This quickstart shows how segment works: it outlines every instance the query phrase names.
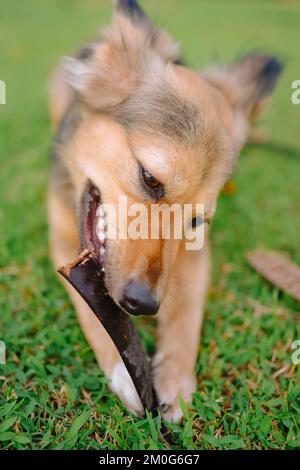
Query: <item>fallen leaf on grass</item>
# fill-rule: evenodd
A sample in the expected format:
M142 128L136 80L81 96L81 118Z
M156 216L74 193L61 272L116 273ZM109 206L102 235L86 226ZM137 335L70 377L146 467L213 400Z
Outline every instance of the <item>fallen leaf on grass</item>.
M298 266L287 258L279 253L270 251L257 250L247 254L247 259L250 265L274 286L288 294L300 302L300 267Z

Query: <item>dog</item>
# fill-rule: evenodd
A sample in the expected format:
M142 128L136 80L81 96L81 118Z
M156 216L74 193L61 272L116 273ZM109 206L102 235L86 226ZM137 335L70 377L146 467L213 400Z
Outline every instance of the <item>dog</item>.
M105 281L109 296L129 314L157 315L157 351L152 361L153 379L163 418L171 422L179 422L182 417L179 396L189 403L196 388L195 365L198 352L205 299L209 287L210 269L209 224L215 213L218 195L232 174L239 153L246 142L253 121L260 116L273 91L282 67L275 57L259 53L245 55L229 65L212 65L201 73L187 67L181 62L179 47L165 31L155 27L136 0L119 0L114 7L112 25L104 30L101 39L85 46L63 62L54 72L50 88L50 112L52 124L56 132L52 155L52 167L49 186L49 218L51 255L56 268L73 260L83 244L97 252L105 271ZM195 215L184 223L194 225L205 224L205 244L200 251L186 251L183 239L131 239L109 240L95 234L96 218L98 224L100 202L116 206L120 196L126 196L129 204L142 203L150 207L152 203L204 204L205 218ZM80 324L100 366L108 378L110 386L132 413L142 417L144 410L130 377L112 341L86 304L72 288L65 285L76 308ZM103 213L100 222L104 227Z

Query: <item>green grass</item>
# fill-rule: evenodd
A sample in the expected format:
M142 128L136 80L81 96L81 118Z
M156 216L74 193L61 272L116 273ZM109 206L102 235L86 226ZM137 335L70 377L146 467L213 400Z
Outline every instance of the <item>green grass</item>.
M253 150L243 151L234 179L237 189L234 195L222 195L212 231L214 262L213 285L207 308L197 366L198 388L192 409L186 410L183 425L169 425L149 416L143 420L136 419L126 412L118 399L111 394L78 325L72 305L52 270L47 247L46 192L48 168L48 151L51 139L46 107L46 84L51 70L60 57L93 35L110 16L110 2L103 0L53 0L49 2L38 0L2 0L0 23L0 78L7 82L7 105L0 107L0 338L7 343L7 364L0 367L0 447L12 449L237 449L300 448L300 366L291 366L291 341L300 338L300 320L299 305L267 284L246 265L245 252L255 247L283 250L300 264L300 203L299 192L300 157ZM297 1L212 1L186 0L182 2L154 0L148 3L151 13L183 43L185 59L198 68L214 57L228 60L248 49L259 48L274 52L287 61L286 69L263 125L275 140L300 147L299 136L300 106L291 105L291 81L300 78L299 62L300 58L299 39L300 7ZM151 348L153 344L151 329L144 327L141 331L144 342Z

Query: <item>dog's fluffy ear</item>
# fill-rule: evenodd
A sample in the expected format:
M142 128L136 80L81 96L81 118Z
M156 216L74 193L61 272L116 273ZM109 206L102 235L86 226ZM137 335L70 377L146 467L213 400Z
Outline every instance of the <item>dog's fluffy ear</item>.
M93 50L88 59L68 58L64 59L64 65L67 71L68 82L78 95L80 99L92 109L103 111L110 111L127 99L138 84L150 62L157 63L157 59L162 62L175 62L178 58L178 47L165 32L155 27L148 18L135 0L118 0L111 26L103 31L103 42L94 45Z
M259 117L263 110L267 100L271 95L282 69L281 63L274 57L255 53L251 53L241 58L229 66L214 66L203 72L203 77L215 86L224 94L232 106L236 111L242 113L250 122Z

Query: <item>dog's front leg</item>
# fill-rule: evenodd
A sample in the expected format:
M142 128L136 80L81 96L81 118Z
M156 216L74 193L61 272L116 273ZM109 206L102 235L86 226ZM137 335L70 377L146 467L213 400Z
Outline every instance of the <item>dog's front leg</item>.
M185 401L190 402L192 394L196 389L195 364L199 346L199 342L203 313L204 302L209 280L209 247L207 246L199 252L181 251L170 278L168 292L159 312L158 343L157 353L153 361L153 371L155 387L157 392L162 414L165 419L172 422L179 422L183 416L179 403L179 397L182 396Z

